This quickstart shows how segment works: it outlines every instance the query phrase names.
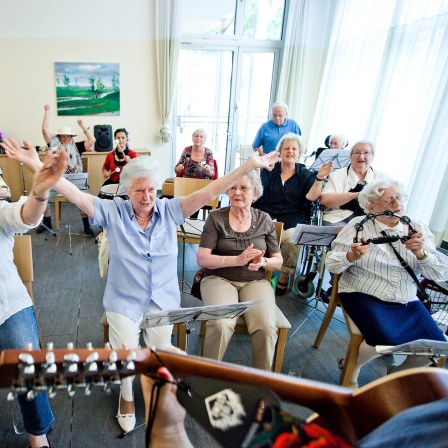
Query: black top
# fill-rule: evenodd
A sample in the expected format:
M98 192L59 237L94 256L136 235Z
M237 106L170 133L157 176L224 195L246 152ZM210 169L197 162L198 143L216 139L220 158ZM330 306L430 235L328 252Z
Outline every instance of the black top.
M316 173L308 169L300 163L296 163L296 173L283 184L281 178L281 162L277 162L273 170L269 171L263 169L261 172L261 179L264 189L262 197L257 200L252 206L269 214L271 218L284 223L284 229L295 227L298 223L305 224L308 222L311 202L306 199L306 195L309 191L315 181Z

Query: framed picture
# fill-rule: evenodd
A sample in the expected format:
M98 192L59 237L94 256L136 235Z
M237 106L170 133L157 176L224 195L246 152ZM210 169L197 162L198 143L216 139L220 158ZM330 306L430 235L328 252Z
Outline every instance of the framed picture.
M120 72L118 63L77 63L55 62L55 81L56 87L57 109L58 115L74 115L78 116L87 115L120 115Z

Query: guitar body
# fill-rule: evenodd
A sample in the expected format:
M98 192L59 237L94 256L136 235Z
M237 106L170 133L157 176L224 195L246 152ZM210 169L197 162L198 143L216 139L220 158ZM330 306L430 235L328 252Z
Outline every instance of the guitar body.
M437 368L421 368L400 372L375 381L355 391L342 387L305 379L301 379L232 364L214 361L199 357L162 350L139 349L135 350L102 348L104 349L7 350L0 353L0 387L23 392L38 389L54 388L74 390L110 382L115 383L124 377L138 374L155 373L159 367L166 366L177 379L193 376L218 379L272 389L282 399L311 409L319 415L314 417L318 423L328 428L353 443L396 414L410 407L431 402L448 396L448 371Z

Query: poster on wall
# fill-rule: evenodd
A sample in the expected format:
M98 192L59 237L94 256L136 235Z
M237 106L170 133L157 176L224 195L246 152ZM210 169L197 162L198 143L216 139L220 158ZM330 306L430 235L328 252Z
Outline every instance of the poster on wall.
M119 63L77 63L55 62L55 76L57 107L58 116L67 115L74 115L78 116L87 115L101 115L116 116L120 115L120 80Z

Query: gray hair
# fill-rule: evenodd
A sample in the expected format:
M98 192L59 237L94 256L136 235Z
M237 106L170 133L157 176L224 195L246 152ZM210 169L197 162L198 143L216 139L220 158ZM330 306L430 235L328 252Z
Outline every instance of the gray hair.
M255 200L261 197L263 193L263 188L262 183L260 178L260 174L258 170L251 170L251 171L246 174L245 174L251 182L254 189ZM227 189L227 193L228 195L228 191Z
M368 144L371 148L372 156L375 156L376 148L374 144L374 143L369 140L360 140L353 144L353 145L350 150L350 157L352 156L356 146L362 144Z
M271 108L271 112L275 107L279 107L284 109L286 115L288 112L288 105L284 102L279 101L274 103L273 104Z
M347 138L342 134L333 134L330 136L329 143L330 143L332 138L337 138L342 144L342 149L343 147L344 149L348 142Z
M298 143L299 149L299 158L305 154L305 147L302 139L299 135L292 132L286 134L281 138L276 147L276 151L280 153L283 145L286 142L292 141L296 141Z
M158 189L162 184L162 179L159 165L155 159L149 156L140 156L133 159L123 167L120 177L120 183L126 191L131 187L135 180L143 178L155 180Z
M208 135L204 128L197 128L199 129L195 129L192 134L192 138L194 135L194 134L200 132L200 133L204 134L205 140L207 140Z
M393 179L387 178L376 180L371 183L366 185L363 190L359 193L358 200L361 207L368 213L374 202L383 195L385 189L390 187L395 186L400 194L404 194L406 193L404 185L400 182Z

